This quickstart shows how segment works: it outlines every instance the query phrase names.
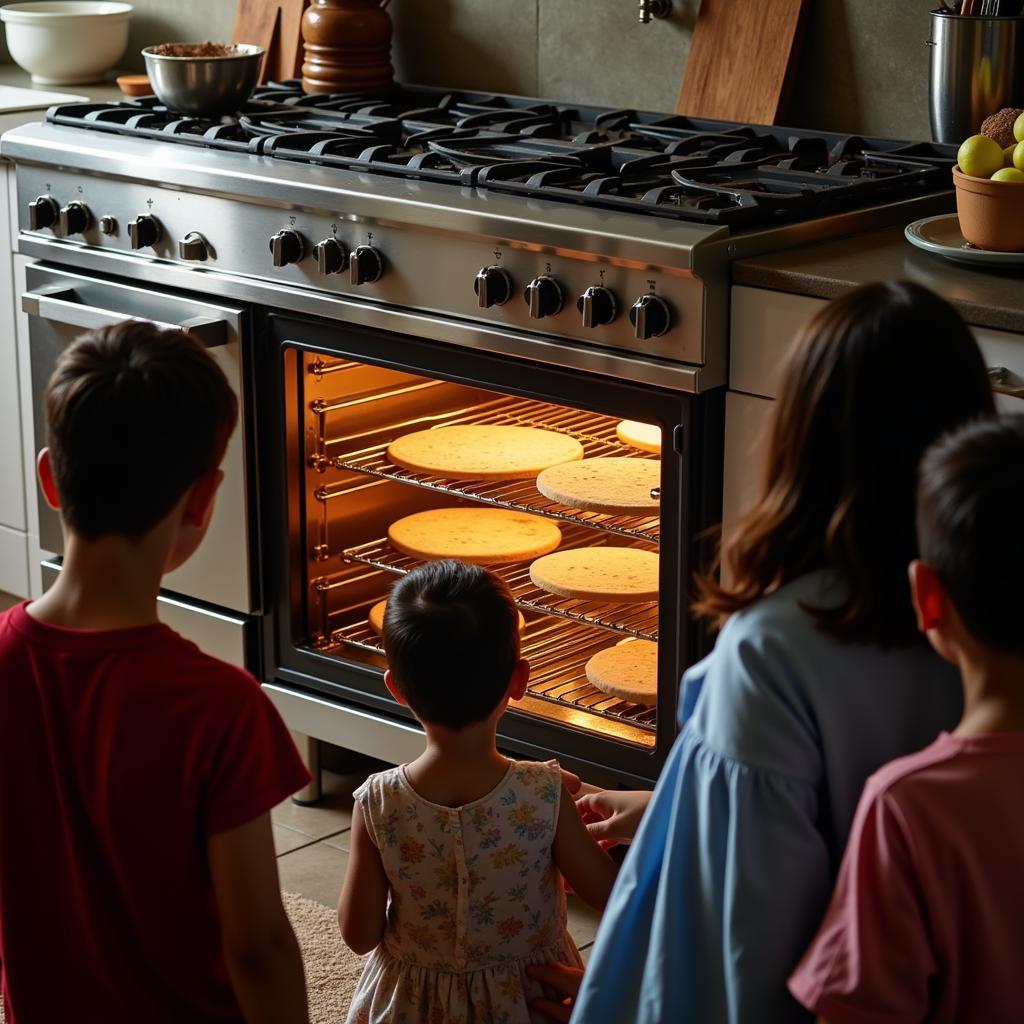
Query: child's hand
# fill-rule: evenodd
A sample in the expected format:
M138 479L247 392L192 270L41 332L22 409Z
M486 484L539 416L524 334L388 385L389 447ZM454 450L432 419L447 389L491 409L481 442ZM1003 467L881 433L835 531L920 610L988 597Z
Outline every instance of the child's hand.
M629 843L634 838L651 796L650 791L620 791L599 790L576 797L576 806L592 838L606 848L622 843Z
M554 990L561 998L557 1001L544 998L537 998L531 1001L531 1007L554 1021L569 1022L572 1011L574 1000L579 990L584 972L579 968L557 963L528 965L526 971L529 976Z

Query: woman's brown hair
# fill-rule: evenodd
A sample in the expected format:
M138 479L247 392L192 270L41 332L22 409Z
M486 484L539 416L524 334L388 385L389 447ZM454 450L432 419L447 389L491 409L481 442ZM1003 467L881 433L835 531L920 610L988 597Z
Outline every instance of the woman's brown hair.
M980 351L964 322L948 303L921 286L905 282L869 284L847 293L821 310L798 337L783 369L772 414L759 500L723 540L719 561L726 571L726 583L708 575L697 578L696 613L719 621L801 575L817 569L832 569L845 584L845 599L836 606L809 608L823 630L844 642L873 642L885 646L908 645L918 637L907 584L906 567L915 556L914 499L917 469L925 449L941 435L968 420L995 411L989 380Z

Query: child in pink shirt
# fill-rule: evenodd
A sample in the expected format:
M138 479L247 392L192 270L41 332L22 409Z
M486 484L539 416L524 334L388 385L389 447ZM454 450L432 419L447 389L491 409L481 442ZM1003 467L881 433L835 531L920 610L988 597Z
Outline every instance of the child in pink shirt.
M919 625L937 651L961 670L965 700L964 716L953 734L944 733L925 751L889 763L869 780L859 807L831 905L818 936L789 981L791 993L828 1024L930 1022L1003 1022L1024 1020L1024 644L1024 415L976 421L934 445L923 461L918 490L918 535L921 559L910 566L910 578Z

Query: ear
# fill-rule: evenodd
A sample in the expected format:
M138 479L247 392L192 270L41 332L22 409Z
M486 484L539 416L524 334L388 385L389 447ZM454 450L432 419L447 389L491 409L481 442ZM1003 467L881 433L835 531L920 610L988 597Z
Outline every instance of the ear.
M528 660L520 659L514 667L511 674L507 693L510 700L518 701L524 697L530 677L530 666Z
M183 512L183 520L185 524L199 528L203 527L209 516L214 499L224 475L222 470L218 468L203 473L192 485L187 495Z
M919 560L914 560L908 568L912 597L919 629L927 634L948 624L948 608L945 590L938 576L931 567Z
M387 670L384 675L384 682L389 692L396 702L404 706L408 706L408 702L397 685L390 670Z
M43 496L48 506L54 510L59 510L61 506L59 496L53 476L52 464L48 447L44 447L37 456L37 474Z

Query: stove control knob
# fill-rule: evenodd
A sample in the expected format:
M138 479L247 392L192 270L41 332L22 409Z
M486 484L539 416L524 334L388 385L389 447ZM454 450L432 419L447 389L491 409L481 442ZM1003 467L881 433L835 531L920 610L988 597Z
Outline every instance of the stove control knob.
M480 269L474 281L474 290L478 298L478 304L481 309L488 308L495 305L503 305L511 299L513 285L510 276L504 269L493 265Z
M118 228L117 220L113 216L105 215L100 218L99 225L101 233L107 236L111 236L116 235Z
M130 245L133 250L154 246L161 240L163 232L161 224L156 217L147 214L138 216L128 224L128 230Z
M371 245L360 245L353 250L350 257L350 278L351 284L357 286L378 281L384 273L384 258L381 252Z
M209 245L204 236L197 232L193 231L178 241L178 248L179 258L184 261L203 262L209 258Z
M43 195L28 203L30 230L38 230L52 226L58 221L59 213L59 204L54 198L48 195Z
M617 317L617 303L614 293L602 286L591 286L577 299L577 306L582 318L582 326L589 329L609 324Z
M554 278L546 275L541 275L534 279L525 289L524 298L529 308L529 316L534 319L539 319L556 314L562 309L564 300L562 288Z
M671 312L669 306L663 299L652 293L648 293L639 297L630 309L629 318L635 329L635 337L639 340L647 340L653 337L660 337L666 333L671 325Z
M85 204L76 201L69 203L59 210L59 225L61 234L66 236L83 233L90 226L92 219L89 209Z
M272 262L274 267L280 267L299 262L305 254L305 247L302 236L296 231L284 229L272 236L269 242L269 247L272 254Z
M335 238L331 237L318 242L314 247L313 252L319 274L323 276L340 273L344 271L348 265L349 259L349 253L345 246Z

